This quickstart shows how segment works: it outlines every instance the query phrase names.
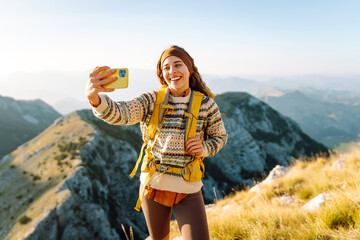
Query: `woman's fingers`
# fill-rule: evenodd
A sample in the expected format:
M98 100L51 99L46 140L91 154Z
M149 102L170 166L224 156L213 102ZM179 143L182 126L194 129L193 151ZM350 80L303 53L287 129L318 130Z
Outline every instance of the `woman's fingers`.
M100 86L100 83L99 85L95 85L95 83L92 87L92 90L97 93L102 92L111 92L115 90L116 89L112 89L104 88L102 85L107 83L110 81L106 81L105 83L105 80L103 84L102 82Z
M98 93L103 92L112 92L115 90L113 89L108 89L103 87L103 85L110 83L116 80L118 78L116 77L112 77L108 79L102 79L105 77L109 75L114 73L115 71L114 69L101 73L99 72L110 69L111 68L107 66L103 66L101 67L95 67L91 73L89 75L89 79L86 86L85 91L85 93L89 101L95 103L98 98Z
M99 73L104 70L110 69L110 67L106 66L101 66L103 67L98 67L94 68L94 70L90 73L89 78L92 78L98 76Z
M101 73L100 73L101 71L99 72L100 74L99 74L94 78L98 78L96 79L101 80L109 75L110 75L116 72L116 70L114 69L107 70L106 68L106 71L105 71Z
M194 137L196 138L189 138L186 143L185 146L186 144L186 148L190 147L197 144L202 143L201 139L198 137Z
M94 83L95 84L99 85L106 84L102 81L106 80L111 82L111 80L105 79L104 78L111 74L115 73L116 70L112 69L111 70L104 72L100 74L98 74L94 76L94 74L90 74L92 77L89 78L90 82ZM113 81L117 79L117 77L112 77L114 78L109 78ZM95 72L97 72L96 70Z
M185 150L190 153L194 153L200 155L203 151L203 147L201 139L198 137L194 137L196 138L192 138L188 139L185 145Z
M189 153L192 153L197 155L201 155L202 151L203 153L203 148L200 146L195 146L197 147L193 147L188 150Z
M93 85L96 86L100 86L104 85L108 83L110 83L116 80L118 78L116 77L111 77L113 78L105 79L101 80L93 81Z

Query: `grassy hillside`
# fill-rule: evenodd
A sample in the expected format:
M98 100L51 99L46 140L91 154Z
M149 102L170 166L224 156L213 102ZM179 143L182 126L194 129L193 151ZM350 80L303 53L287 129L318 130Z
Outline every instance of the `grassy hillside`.
M275 239L360 239L360 143L354 143L352 147L345 151L338 151L327 158L321 157L312 158L305 161L296 160L285 176L277 179L270 185L261 184L257 191L244 190L217 202L207 210L211 239ZM303 206L321 193L327 196L326 201L315 210L306 210ZM180 235L177 229L176 222L172 222L171 239Z
M3 159L0 163L0 177L4 184L0 184L0 239L23 239L33 232L37 225L46 218L51 215L52 210L63 203L71 194L69 190L65 190L61 188L67 178L70 178L80 166L81 160L78 154L95 130L88 124L80 120L80 117L75 114L70 114L51 126L35 138L20 146L17 150L13 151L8 159Z

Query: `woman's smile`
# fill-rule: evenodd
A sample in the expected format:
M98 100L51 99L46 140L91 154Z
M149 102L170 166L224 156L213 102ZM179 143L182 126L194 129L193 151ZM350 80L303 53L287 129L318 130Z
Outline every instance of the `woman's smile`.
M174 94L177 96L181 96L185 90L189 88L189 83L190 73L187 67L183 61L179 58L175 56L170 56L164 60L162 72L163 72L163 76L173 95Z
M171 77L170 80L173 81L179 81L181 78L181 76L177 76L175 77Z

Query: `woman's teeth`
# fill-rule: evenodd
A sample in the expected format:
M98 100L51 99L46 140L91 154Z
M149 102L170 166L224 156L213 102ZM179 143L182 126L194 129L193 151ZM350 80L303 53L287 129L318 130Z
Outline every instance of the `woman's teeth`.
M176 81L180 79L182 77L174 77L170 79L172 81Z

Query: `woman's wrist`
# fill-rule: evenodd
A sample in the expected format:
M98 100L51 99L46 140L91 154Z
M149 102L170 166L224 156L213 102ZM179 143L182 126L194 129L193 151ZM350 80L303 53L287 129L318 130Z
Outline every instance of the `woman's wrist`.
M101 101L100 97L99 96L99 95L94 96L96 97L89 97L88 100L91 106L96 107L100 105Z

